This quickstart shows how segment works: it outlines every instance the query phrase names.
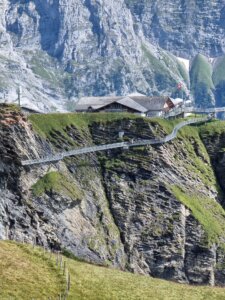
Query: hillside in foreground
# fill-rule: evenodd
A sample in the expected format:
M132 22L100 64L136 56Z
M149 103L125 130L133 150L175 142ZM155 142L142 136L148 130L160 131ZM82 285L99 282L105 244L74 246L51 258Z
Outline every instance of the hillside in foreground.
M65 280L56 267L56 264L45 257L43 253L38 248L34 249L30 246L8 242L0 241L0 300L17 299L47 299L47 297L54 297L55 300L57 296L64 288L65 284Z
M191 300L216 299L221 300L225 298L225 289L220 288L200 287L188 286L162 280L150 278L146 276L137 275L103 267L101 267L65 258L67 261L71 277L71 290L67 299L75 300L81 300L85 299L89 300L115 300L119 299L130 300L143 300L147 299L162 300ZM34 249L30 246L8 242L0 242L0 300L16 299L20 300L33 299L45 299L49 298L56 299L57 295L64 289L65 285L63 281L63 277L59 270L54 267L54 260L49 261L49 256L45 255L38 247Z

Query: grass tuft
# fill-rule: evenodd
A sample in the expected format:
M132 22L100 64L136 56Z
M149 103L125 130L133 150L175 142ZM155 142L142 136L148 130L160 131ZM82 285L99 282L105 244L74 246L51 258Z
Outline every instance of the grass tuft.
M77 199L81 200L83 195L80 189L76 186L75 182L70 181L70 180L61 173L57 172L52 172L48 173L40 179L39 179L37 183L32 186L32 190L34 195L37 197L39 197L46 193L50 193L55 192L59 194L68 196L72 199Z
M176 186L172 186L171 189L175 197L188 208L190 209L193 215L199 222L205 230L208 240L209 244L216 243L224 246L225 238L225 212L221 205L215 201L196 192L195 191L191 192L186 191L180 187Z

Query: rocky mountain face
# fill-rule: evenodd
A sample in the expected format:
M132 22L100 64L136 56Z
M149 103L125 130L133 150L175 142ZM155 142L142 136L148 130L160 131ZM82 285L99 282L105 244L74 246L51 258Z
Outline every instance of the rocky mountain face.
M172 130L173 124L167 121L154 121L137 117L105 116L96 114L90 115L39 115L30 117L30 121L22 114L14 108L3 107L0 116L0 137L2 142L0 148L0 239L10 238L30 242L34 241L39 244L56 249L66 249L79 257L96 263L112 265L122 269L166 279L195 284L225 285L225 275L223 269L225 258L224 246L225 238L225 213L220 203L224 203L223 192L224 188L223 179L224 169L222 149L225 129L223 124L218 132L218 124L202 126L200 136L196 128L184 128L176 141L159 147L141 147L128 150L115 150L102 153L71 157L57 163L23 168L20 163L21 159L42 156L47 153L52 153L86 145L106 143L119 140L118 131L125 131L125 140L163 136ZM221 179L219 190L216 175Z
M189 59L200 53L205 55L208 57L217 57L224 54L225 30L225 1L212 1L208 0L204 1L188 0L180 0L168 1L164 0L160 1L152 1L124 0L130 9L138 29L142 31L147 39L165 49L174 53L175 55Z
M174 55L190 59L199 53L212 57L223 55L224 41L224 1L212 1L139 1L131 0L104 1L86 0L20 1L1 0L0 7L0 66L1 70L0 85L0 92L2 97L12 101L16 99L16 90L19 84L23 89L23 104L30 103L42 109L49 110L72 108L74 100L84 95L105 95L112 94L123 95L137 91L148 95L167 94L173 96L180 96L176 88L178 82L183 82L184 94L189 94L190 84L188 71L184 66ZM209 104L215 104L214 97Z
M1 8L2 19L1 24L2 29L0 40L2 45L1 68L3 69L2 94L9 89L7 98L14 97L16 85L21 84L24 91L24 100L29 99L41 108L54 109L50 106L59 106L72 97L76 98L85 95L127 94L134 91L138 91L148 94L156 94L160 91L169 92L172 86L176 90L176 81L184 81L187 90L188 77L184 68L174 56L150 44L143 34L139 35L135 32L133 18L130 11L122 0L116 3L112 1L81 1L77 0L59 1L11 1L3 0ZM12 63L17 74L11 74Z

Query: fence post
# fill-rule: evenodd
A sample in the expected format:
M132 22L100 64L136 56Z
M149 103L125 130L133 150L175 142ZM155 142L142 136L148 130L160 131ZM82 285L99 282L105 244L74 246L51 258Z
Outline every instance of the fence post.
M60 271L62 268L62 262L63 264L62 259L62 255L60 255Z
M63 275L65 275L66 271L66 261L64 261L63 268Z
M67 269L66 274L66 295L68 295L68 276L69 274Z
M63 261L63 258L61 254L59 257L59 251L57 251L56 262L57 267L60 266L60 270L63 270L63 275L66 276L66 289L65 293L60 293L58 296L60 297L57 299L62 300L66 300L70 289L71 284L71 280L69 272L66 268L66 261ZM34 248L36 244L36 238L35 236L32 240L31 248L32 247ZM52 252L50 248L49 253L49 258L51 262L52 256ZM12 240L16 241L15 236L15 232L13 232L12 235ZM45 246L43 247L44 255L48 251ZM8 226L5 228L6 232L6 239L8 235ZM23 236L22 242L24 245L25 241L24 237ZM53 298L49 297L48 296L48 300L50 300ZM53 255L53 259L54 261L54 257ZM32 298L32 300L36 300L34 299ZM30 241L26 242L29 243L29 242Z
M59 263L59 251L57 251L56 262L57 267Z
M7 224L5 231L6 231L5 235L6 233L6 240L9 240L9 226Z
M68 293L70 289L70 274L68 272Z

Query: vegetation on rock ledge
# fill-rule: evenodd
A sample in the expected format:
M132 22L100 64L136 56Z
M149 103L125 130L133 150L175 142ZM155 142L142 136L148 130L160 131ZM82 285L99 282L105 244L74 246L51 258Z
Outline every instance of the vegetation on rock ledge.
M66 177L62 174L57 172L51 172L49 173L48 173L44 176L35 184L32 187L33 194L38 197L38 196L42 196L44 193L55 192L59 194L65 195L73 199L80 199L80 201L82 197L82 193L75 183L71 181Z
M172 186L171 189L175 197L188 208L190 209L192 213L196 220L201 224L205 231L209 242L210 243L216 242L218 244L225 244L225 212L221 205L217 202L207 197L200 194L196 191L189 192L177 186Z

